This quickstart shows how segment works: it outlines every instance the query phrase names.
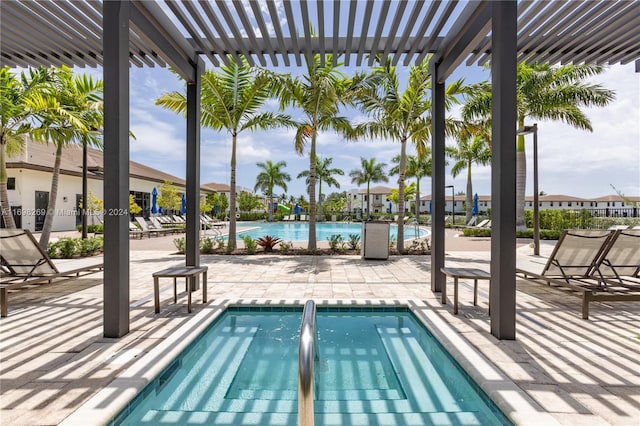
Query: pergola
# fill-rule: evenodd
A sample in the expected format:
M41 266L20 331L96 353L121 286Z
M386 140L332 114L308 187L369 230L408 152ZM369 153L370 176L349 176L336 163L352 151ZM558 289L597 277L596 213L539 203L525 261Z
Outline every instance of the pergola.
M172 67L187 83L186 179L187 191L186 265L199 266L200 108L200 80L207 61L213 68L227 61L227 55L247 58L250 64L300 66L306 55L341 54L345 64L372 65L376 54L406 66L432 54L432 198L434 204L432 222L431 289L438 292L444 284L444 230L445 176L444 89L446 80L460 64L490 64L493 95L492 118L492 161L491 318L491 333L499 339L515 339L515 206L516 66L518 61L559 63L636 64L636 71L640 71L640 1L549 1L545 0L497 1L288 1L131 1L123 0L103 1L22 0L0 2L0 66L17 67L48 65L103 66L104 83L105 203L104 337L121 337L129 332L129 233L128 229L129 157L129 67Z

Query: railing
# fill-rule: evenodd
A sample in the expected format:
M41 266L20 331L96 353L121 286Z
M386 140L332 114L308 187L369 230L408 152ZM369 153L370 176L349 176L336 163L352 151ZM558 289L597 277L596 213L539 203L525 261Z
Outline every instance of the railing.
M314 426L314 364L316 356L315 333L315 328L316 306L314 300L308 300L305 304L303 312L300 333L298 365L298 422L299 426Z

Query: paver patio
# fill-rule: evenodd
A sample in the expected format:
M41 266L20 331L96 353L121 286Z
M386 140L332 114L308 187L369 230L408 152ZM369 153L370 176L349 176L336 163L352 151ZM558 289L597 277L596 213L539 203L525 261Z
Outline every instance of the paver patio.
M640 305L629 303L593 303L589 322L580 319L580 299L541 285L519 280L517 296L517 340L500 342L490 334L487 310L488 282L480 282L478 307L472 305L472 280L461 280L459 315L452 315L452 290L447 305L440 305L439 295L430 291L429 256L392 257L387 261L372 261L353 256L260 256L202 256L201 264L209 266L209 306L215 306L227 300L241 299L247 303L303 302L312 297L319 303L409 303L444 322L454 335L478 350L532 399L541 412L548 412L559 424L640 425ZM167 251L131 251L131 333L119 339L102 338L102 274L17 292L9 298L9 317L0 319L0 424L58 424L130 366L182 327L203 309L200 292L194 293L193 314L187 313L185 292L174 305L171 283L161 286L161 314L154 314L151 273L182 261L183 257L170 255ZM451 252L446 255L447 265L489 269L489 252ZM525 246L518 250L520 260L531 259L531 249Z

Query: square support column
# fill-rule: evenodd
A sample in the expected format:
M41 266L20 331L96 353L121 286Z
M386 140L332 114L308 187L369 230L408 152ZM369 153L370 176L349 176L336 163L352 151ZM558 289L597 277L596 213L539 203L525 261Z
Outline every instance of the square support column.
M432 91L432 188L431 213L432 217L431 236L431 291L440 292L445 284L445 277L441 270L444 266L445 242L445 216L444 212L445 198L445 190L444 186L445 178L445 83L437 80L438 63L431 63Z
M517 111L516 88L517 56L517 2L505 1L491 2L492 12L492 60L491 64L492 84L492 180L491 188L492 216L490 302L491 310L491 333L499 339L515 340L515 313L516 291L515 276L516 256L515 208L516 200L516 129Z
M185 260L186 266L199 266L200 256L199 248L200 226L200 123L201 77L204 70L204 62L199 58L195 58L194 73L194 81L187 82L187 116L186 137L187 141L186 184L187 217L186 224L186 247Z
M103 72L104 90L104 203L105 210L104 227L104 336L114 338L120 337L128 333L130 324L129 313L129 173L129 24L130 6L129 1L104 1L103 6L103 40L104 62Z

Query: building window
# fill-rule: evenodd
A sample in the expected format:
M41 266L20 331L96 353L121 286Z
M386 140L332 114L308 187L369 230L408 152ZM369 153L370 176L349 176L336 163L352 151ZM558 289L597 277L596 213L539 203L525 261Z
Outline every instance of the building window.
M568 202L567 205L567 206L571 207L572 206L572 202Z
M530 200L529 205L529 207L532 207L532 203Z
M562 206L562 202L559 202L558 206L559 204L560 208Z
M550 207L553 207L553 202L550 202Z
M16 178L14 177L9 177L7 181L7 189L10 190L15 190L15 189L16 183L15 185Z

